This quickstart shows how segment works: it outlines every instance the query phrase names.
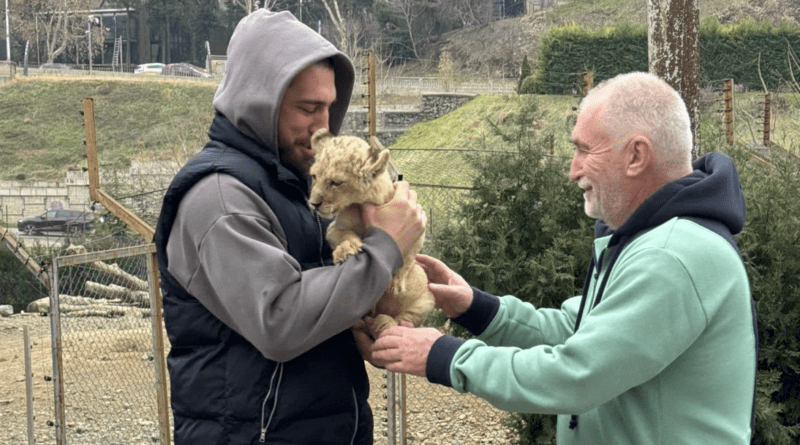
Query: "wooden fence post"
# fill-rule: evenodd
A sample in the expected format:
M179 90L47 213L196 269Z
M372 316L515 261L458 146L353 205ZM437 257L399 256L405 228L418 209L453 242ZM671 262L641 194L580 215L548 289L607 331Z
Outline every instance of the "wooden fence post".
M733 79L726 79L724 82L724 120L726 128L727 143L731 147L734 143L734 84Z
M593 77L594 73L592 72L587 72L583 74L584 86L584 95L588 95L589 91L593 88Z
M770 143L770 112L771 108L770 103L770 93L765 94L764 109L764 114L763 137L763 146L768 147Z

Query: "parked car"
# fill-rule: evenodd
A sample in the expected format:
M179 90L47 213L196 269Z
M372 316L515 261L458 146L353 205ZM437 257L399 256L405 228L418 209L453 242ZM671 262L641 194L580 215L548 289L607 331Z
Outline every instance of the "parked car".
M163 75L168 75L190 77L196 77L209 78L213 76L203 69L197 66L187 63L173 63L165 66L161 73Z
M134 74L145 74L154 75L161 74L162 70L166 65L162 63L148 63L146 64L141 64L136 66L134 70Z
M48 231L75 233L89 231L93 230L95 225L95 216L82 210L66 209L59 210L50 210L38 216L26 217L19 220L17 225L20 233L24 233L30 235Z
M69 65L62 63L43 63L40 67L41 69L58 70L72 70L73 68Z

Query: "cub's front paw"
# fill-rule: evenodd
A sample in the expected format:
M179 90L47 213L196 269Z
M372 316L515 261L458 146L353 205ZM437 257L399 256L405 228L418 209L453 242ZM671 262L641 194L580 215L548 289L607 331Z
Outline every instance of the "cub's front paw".
M333 260L335 264L343 263L347 258L360 252L361 250L362 244L360 241L356 242L357 241L346 240L337 246L333 253Z

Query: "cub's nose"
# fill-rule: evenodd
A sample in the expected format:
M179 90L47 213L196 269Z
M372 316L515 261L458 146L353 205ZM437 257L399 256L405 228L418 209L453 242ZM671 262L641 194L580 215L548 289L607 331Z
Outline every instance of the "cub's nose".
M309 201L309 206L310 206L312 210L317 211L319 208L321 204L321 202L315 202Z

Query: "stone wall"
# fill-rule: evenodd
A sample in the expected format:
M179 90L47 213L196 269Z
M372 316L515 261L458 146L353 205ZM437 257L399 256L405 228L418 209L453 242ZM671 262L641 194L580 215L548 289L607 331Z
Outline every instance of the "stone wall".
M36 216L54 208L89 210L92 203L89 196L89 183L88 172L80 170L68 170L64 181L28 181L24 180L0 181L0 218L13 228L19 219L30 216ZM125 171L101 171L101 188L123 204L137 213L158 213L160 206L164 191L178 169L177 163L163 162L145 162L133 161L131 167Z
M377 121L377 135L380 141L386 146L393 144L396 139L416 123L435 119L454 110L476 96L472 94L438 93L436 94L422 94L419 103L402 109L380 107L376 113ZM343 123L341 134L366 137L368 129L368 113L366 107L351 107Z

